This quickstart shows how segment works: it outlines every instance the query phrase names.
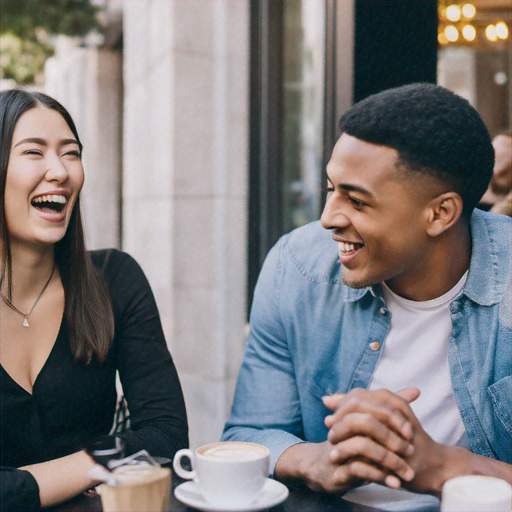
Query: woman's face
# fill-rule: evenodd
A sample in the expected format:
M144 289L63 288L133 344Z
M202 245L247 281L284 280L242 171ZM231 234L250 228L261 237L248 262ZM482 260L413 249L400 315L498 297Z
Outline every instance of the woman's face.
M78 142L63 117L57 111L41 106L26 111L21 115L14 129L6 178L4 205L6 221L11 244L37 245L42 246L55 243L62 239L67 229L73 208L83 184L84 176Z

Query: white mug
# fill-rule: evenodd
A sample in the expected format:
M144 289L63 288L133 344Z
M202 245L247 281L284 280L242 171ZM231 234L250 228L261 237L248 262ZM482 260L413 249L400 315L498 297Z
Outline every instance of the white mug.
M445 482L442 489L441 512L511 512L512 506L512 486L503 480L496 478L478 475L470 475L453 478Z
M174 457L173 466L177 475L185 479L193 479L197 484L200 492L206 501L216 506L229 508L246 507L259 497L268 476L270 454L267 448L259 444L240 442L219 442L202 446L193 452L188 449L179 450ZM185 455L191 460L192 471L185 470L181 465L181 460Z

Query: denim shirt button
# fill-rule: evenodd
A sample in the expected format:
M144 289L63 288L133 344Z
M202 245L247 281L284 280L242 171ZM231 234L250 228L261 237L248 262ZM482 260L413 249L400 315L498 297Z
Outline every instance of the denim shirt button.
M374 341L369 344L371 350L374 351L378 351L380 348L380 342L378 341Z
M387 314L388 310L386 308L382 307L379 311L381 315L383 315Z

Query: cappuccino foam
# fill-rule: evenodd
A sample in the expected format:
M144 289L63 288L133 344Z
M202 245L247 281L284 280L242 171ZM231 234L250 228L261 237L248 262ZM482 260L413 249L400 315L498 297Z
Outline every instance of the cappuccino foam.
M213 446L201 452L201 455L210 458L220 459L228 461L246 461L259 459L266 454L264 450L258 450L257 448L247 447L241 447L233 445L226 446Z

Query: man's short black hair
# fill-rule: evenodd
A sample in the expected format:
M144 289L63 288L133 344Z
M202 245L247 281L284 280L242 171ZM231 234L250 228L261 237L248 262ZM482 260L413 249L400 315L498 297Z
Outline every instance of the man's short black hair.
M424 83L418 83L387 90L369 97L353 105L340 119L339 126L342 132L368 142L386 146L397 150L400 164L408 171L419 172L433 176L448 184L463 198L463 216L467 219L487 188L493 172L494 160L494 151L489 133L479 115L467 100L440 86Z

